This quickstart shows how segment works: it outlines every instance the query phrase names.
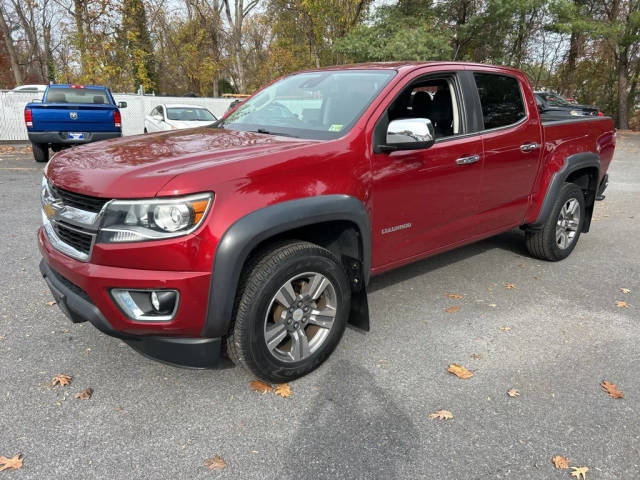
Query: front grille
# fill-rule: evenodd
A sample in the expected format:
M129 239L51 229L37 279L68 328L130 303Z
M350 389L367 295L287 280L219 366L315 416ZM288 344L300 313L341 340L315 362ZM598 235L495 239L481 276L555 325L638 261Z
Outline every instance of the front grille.
M68 191L55 186L56 185L51 184L50 189L55 196L61 199L65 205L92 212L99 212L108 200L108 199L84 195Z
M71 246L77 250L88 255L91 249L92 237L90 234L83 233L75 229L70 228L59 222L55 222L52 226L60 239L65 243Z

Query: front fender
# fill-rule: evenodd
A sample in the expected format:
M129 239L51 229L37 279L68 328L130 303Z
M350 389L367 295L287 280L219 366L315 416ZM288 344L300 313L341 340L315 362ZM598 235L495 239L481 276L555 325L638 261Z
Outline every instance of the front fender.
M371 263L371 230L369 216L363 203L357 198L346 195L322 195L288 201L262 208L236 220L226 231L219 242L215 255L207 313L202 333L202 337L214 337L226 335L232 318L236 294L241 273L248 256L260 243L274 236L290 230L310 225L337 220L353 222L358 228L360 233L362 258L362 268L365 284L368 283Z

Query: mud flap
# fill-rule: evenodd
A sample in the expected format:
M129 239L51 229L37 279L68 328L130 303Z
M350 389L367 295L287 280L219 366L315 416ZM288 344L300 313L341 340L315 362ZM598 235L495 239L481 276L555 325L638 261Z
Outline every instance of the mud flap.
M356 292L352 292L351 301L351 310L348 325L362 331L369 332L370 330L370 325L368 301L366 288L362 288Z

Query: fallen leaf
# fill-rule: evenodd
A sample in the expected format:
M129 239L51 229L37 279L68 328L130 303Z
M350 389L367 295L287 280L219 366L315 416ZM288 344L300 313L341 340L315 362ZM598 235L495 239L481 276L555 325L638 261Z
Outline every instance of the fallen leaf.
M627 288L620 288L621 292L625 294L629 294L631 290Z
M507 289L514 289L516 288L515 284L510 283L506 283L504 288Z
M224 460L220 455L216 455L216 456L205 460L204 463L206 467L207 467L211 470L217 470L219 471L224 469L228 466Z
M629 306L627 302L623 301L616 301L616 307L621 308L628 308Z
M55 301L49 301L45 304L48 306L52 306L57 304L57 302Z
M273 387L267 383L264 382L260 380L253 380L255 381L251 381L249 385L251 390L259 392L263 394L273 391Z
M447 295L446 296L451 299L462 299L463 297L463 295L452 293L447 293Z
M624 398L624 393L617 388L616 384L614 384L608 381L609 380L604 380L601 384L601 386L605 392L606 391L611 398Z
M474 359L478 360L483 358L482 354L478 354L474 353L469 356L473 359Z
M458 306L452 306L447 308L446 309L445 307L444 312L449 313L454 313L459 311L460 309L460 307Z
M499 327L500 330L506 332L510 331L511 329L511 327L507 326L506 326Z
M436 412L429 415L429 418L432 419L446 420L454 418L453 414L449 411L445 410L440 410Z
M447 371L453 374L462 379L467 379L472 377L474 375L469 370L464 367L454 363L450 365L449 366Z
M571 472L571 476L573 476L579 479L581 478L584 480L586 479L586 474L589 469L588 467L570 467L574 470Z
M292 392L290 385L288 383L284 383L276 386L274 392L275 395L279 395L283 398L287 398L291 396Z
M508 396L513 398L514 397L520 396L520 392L516 389L513 389L513 388L509 390L508 389L507 394Z
M93 391L93 389L89 387L89 388L75 394L74 398L78 399L87 400L91 398Z
M66 386L70 384L72 379L73 378L69 375L63 374L59 374L54 377L53 378L51 382L51 386L55 386L59 384L61 386Z
M525 268L526 266L527 265L523 263L523 264L518 265L521 267L519 268Z
M559 455L552 457L552 461L556 469L568 469L569 467L570 460L567 458Z
M0 471L6 470L8 469L12 469L16 470L22 468L23 462L22 454L18 454L11 458L3 457L5 456L0 456Z

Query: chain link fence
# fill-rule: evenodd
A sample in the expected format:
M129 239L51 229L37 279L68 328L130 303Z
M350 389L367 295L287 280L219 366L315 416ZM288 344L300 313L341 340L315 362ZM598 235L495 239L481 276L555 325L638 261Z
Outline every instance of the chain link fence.
M207 107L218 119L224 114L234 99L194 97L170 97L146 96L131 94L113 94L116 103L122 101L127 102L127 108L121 109L123 135L131 135L142 134L144 129L144 118L152 109L161 104L174 104L197 105ZM0 91L0 142L19 142L28 140L27 132L24 121L24 106L35 98L37 94L20 92Z

